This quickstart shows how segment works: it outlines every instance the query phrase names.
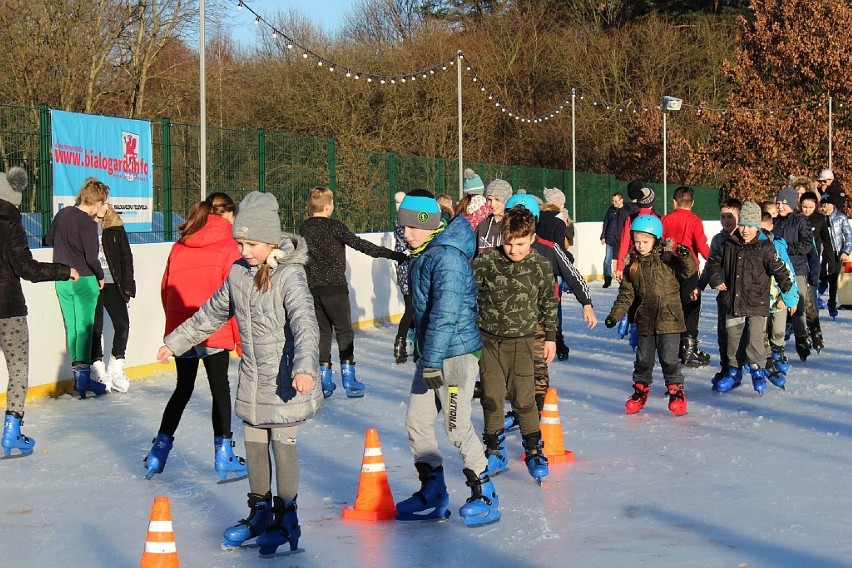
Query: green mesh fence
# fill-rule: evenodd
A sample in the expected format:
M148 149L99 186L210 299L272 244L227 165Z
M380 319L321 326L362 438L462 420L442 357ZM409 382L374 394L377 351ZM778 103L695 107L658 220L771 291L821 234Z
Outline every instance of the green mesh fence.
M258 190L273 193L278 200L283 228L295 233L308 214L307 197L311 187L322 185L335 191L335 216L356 232L376 232L392 230L395 215L393 193L421 187L437 194L445 193L459 200L458 160L366 151L341 147L332 139L250 130L207 127L207 194L222 190L238 201L249 191ZM21 208L32 246L38 246L51 218L52 174L49 109L42 104L38 109L0 104L0 170L5 171L14 164L26 167L31 177ZM200 198L199 126L163 120L152 123L154 178L154 210L160 221L151 237L157 240L174 240L178 225ZM577 172L575 188L571 171L523 166L466 162L465 166L477 172L486 184L498 177L509 181L515 190L522 189L541 198L545 187L558 187L565 193L568 212L576 212L575 222L602 220L614 192L625 192L627 182L608 175ZM719 189L695 186L696 203L694 211L705 220L718 218ZM658 210L662 212L662 187L658 184L648 184L658 192ZM668 185L669 199L676 186Z

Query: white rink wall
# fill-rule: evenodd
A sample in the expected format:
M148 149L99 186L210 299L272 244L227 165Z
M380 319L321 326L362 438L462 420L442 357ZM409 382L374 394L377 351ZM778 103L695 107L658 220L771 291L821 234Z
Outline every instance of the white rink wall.
M155 355L162 342L164 319L160 297L160 284L164 266L172 243L132 245L138 296L130 301L130 335L127 350L127 367L131 368L156 363ZM39 391L49 392L51 385L73 379L65 342L65 335L61 314L52 283L33 284L24 281L23 286L29 311L30 363L29 384L31 388L43 386ZM395 262L384 259L374 259L353 250L347 250L347 275L349 280L353 322L365 325L399 316L404 309L396 278ZM578 270L589 280L601 278L603 273L604 246L599 241L601 227L599 223L579 223L575 225L576 241L571 250L575 257ZM371 233L359 235L367 240L391 248L394 240L392 233ZM8 381L7 369L4 363L0 368L0 398L4 398ZM104 352L108 355L111 344L112 330L109 318L105 316L105 339ZM48 262L52 260L52 249L34 249L33 254L36 260ZM718 221L704 222L708 240L720 229ZM599 306L597 312L602 313L609 307Z

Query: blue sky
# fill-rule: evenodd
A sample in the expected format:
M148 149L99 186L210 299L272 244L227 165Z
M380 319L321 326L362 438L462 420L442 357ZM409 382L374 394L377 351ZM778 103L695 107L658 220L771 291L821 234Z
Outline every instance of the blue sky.
M244 0L245 4L263 17L271 20L278 11L287 12L291 9L307 18L330 33L338 30L346 13L355 4L355 0ZM241 42L251 42L256 33L252 14L245 10L236 11L237 0L233 0L231 8L234 12L233 18L229 18L234 24L234 37Z

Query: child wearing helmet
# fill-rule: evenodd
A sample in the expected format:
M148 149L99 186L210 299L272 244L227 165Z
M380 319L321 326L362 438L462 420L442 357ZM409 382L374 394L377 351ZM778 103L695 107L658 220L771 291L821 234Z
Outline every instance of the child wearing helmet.
M648 398L656 356L658 357L669 396L668 409L677 416L687 413L687 401L683 388L684 377L679 356L680 334L686 329L680 298L680 285L696 272L695 262L689 249L669 241L662 242L663 229L660 218L647 214L636 217L630 225L633 249L627 258L617 298L604 324L610 329L635 305L634 321L637 325L639 336L633 375L634 392L625 404L626 414L635 414L642 410Z

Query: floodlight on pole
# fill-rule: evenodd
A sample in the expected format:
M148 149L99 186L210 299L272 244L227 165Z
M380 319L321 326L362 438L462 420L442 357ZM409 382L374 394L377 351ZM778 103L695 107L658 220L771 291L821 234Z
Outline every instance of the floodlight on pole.
M663 201L664 215L667 211L668 204L667 189L667 116L670 111L680 111L682 104L682 99L670 96L664 96L661 103L662 115L662 129L663 151Z

